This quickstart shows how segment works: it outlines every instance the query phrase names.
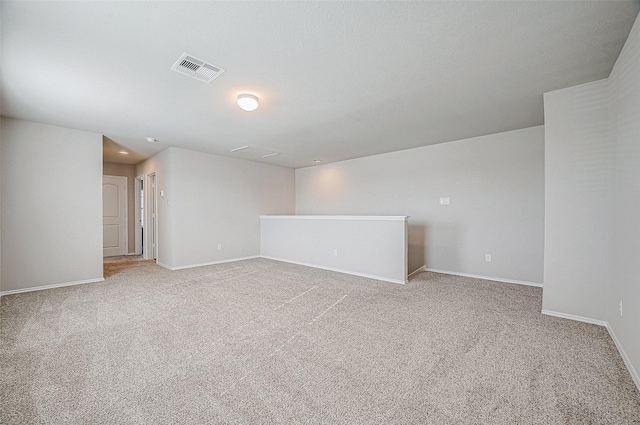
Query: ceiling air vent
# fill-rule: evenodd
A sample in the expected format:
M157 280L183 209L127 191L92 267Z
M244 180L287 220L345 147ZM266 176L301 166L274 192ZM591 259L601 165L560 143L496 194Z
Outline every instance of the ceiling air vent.
M206 83L210 83L224 72L225 70L219 67L217 67L193 56L186 53L183 53L182 55L171 68L172 70L191 77Z

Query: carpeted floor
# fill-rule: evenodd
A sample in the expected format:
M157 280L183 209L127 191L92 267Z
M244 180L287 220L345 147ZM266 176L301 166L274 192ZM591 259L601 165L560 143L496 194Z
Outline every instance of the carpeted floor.
M143 259L142 255L137 255L135 256L121 256L105 257L103 260L103 277L106 279L114 275L136 267L144 267L148 264L155 264L155 260L147 260Z
M109 275L105 282L2 297L0 311L0 424L527 424L640 424L640 396L604 327L540 315L542 289L424 272L413 277L408 285L398 285L261 259L170 272L150 262L138 262L130 267L105 263Z

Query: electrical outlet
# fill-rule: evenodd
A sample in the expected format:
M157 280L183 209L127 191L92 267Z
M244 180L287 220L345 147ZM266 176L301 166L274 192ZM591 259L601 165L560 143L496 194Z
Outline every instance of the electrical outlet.
M222 250L222 245L220 244L218 244L217 248L218 250Z
M485 256L485 261L487 262L491 262L492 260L492 255L490 253L486 253Z
M336 256L338 256L338 250L336 249L333 250L333 255Z
M623 315L623 302L621 299L619 302L619 307L620 317L624 316Z

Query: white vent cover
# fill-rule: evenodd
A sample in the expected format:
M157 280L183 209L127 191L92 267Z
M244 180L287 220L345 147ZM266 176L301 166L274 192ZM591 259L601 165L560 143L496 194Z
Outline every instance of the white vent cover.
M242 157L246 159L258 161L275 156L279 155L282 153L262 148L259 148L251 146L245 145L230 150L230 152L238 156Z
M213 65L186 53L183 53L182 55L171 68L172 70L191 77L209 84L226 70Z

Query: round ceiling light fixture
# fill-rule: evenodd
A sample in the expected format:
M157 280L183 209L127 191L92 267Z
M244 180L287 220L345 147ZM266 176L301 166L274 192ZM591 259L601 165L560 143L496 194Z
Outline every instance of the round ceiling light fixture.
M153 137L146 137L146 141L150 143L154 143L157 142L157 139Z
M245 111L253 111L258 108L259 105L257 96L249 94L240 94L237 99L237 103L240 108Z

